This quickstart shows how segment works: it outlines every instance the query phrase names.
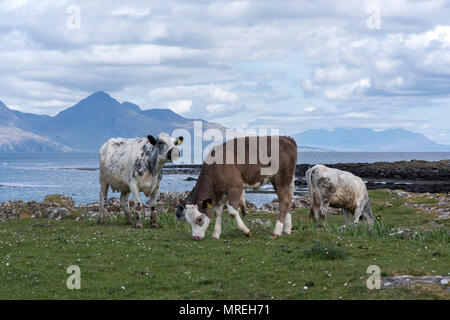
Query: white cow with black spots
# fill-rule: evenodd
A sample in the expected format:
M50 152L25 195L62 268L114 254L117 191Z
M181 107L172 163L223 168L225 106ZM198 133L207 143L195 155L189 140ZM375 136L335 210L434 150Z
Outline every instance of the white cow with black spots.
M137 206L136 215L136 227L142 228L141 213L141 209L145 209L140 197L140 192L142 192L148 197L150 197L150 206L152 209L151 218L152 226L157 228L155 211L153 209L158 197L163 165L168 162L175 161L180 155L180 150L175 147L182 143L183 137L174 138L165 133L160 133L156 139L150 135L146 138L136 138L132 139L118 138L112 138L103 145L100 150L100 172L99 176L101 189L100 194L100 216L99 223L104 224L105 222L104 213L107 200L107 195L109 186L114 191L121 192L120 201L125 213L128 225L132 223L132 218L128 200L131 193Z

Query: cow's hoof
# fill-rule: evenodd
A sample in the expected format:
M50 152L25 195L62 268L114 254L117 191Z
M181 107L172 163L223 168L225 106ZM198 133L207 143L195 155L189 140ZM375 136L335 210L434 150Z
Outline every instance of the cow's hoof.
M289 231L283 231L283 234L290 235L291 233L290 229Z
M272 237L272 239L276 239L278 236L275 234L273 234Z
M153 228L158 228L159 227L158 224L154 223L152 223L151 226Z
M137 222L135 227L138 228L143 228L143 226L141 222L138 223Z
M104 225L105 223L105 219L103 218L104 219L100 219L99 218L98 223Z
M213 235L212 240L218 240L221 238L218 236L214 236Z
M251 236L251 231L249 231L245 234L247 238L250 238Z

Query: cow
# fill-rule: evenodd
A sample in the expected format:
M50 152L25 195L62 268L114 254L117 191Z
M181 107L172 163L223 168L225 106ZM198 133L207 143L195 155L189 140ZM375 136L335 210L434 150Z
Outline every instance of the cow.
M104 213L107 200L107 195L109 187L115 192L121 192L120 201L125 213L128 225L132 223L132 216L130 211L128 199L129 199L130 191L137 206L136 215L136 228L142 228L142 224L140 210L144 207L140 197L140 192L142 192L148 197L150 197L150 206L152 210L151 217L152 227L157 227L156 219L156 215L154 211L154 206L158 198L163 165L168 162L175 161L180 155L180 150L176 147L182 143L183 137L174 138L163 132L155 139L151 134L144 138L136 138L132 139L118 138L113 138L107 141L100 149L100 171L99 175L100 185L100 214L99 223L104 224L105 222Z
M321 219L326 222L326 214L329 206L341 208L344 216L345 224L350 224L353 215L353 223L357 224L361 215L367 220L368 224L372 224L375 220L373 216L369 196L365 184L361 178L356 176L349 172L327 167L323 165L318 164L307 170L306 175L306 179L311 202L310 211L310 217L317 222L320 213Z
M251 237L251 232L243 222L238 211L239 207L245 207L244 194L244 188L258 188L267 183L271 182L279 198L280 212L273 234L274 239L282 233L290 234L292 226L291 215L289 211L294 189L294 179L297 157L297 146L295 140L289 137L279 136L255 136L235 138L213 148L205 160L196 184L186 199L182 201L175 211L177 219L185 219L191 227L194 240L202 240L214 213L216 217L212 239L219 239L221 232L221 218L224 206L226 205L228 212L235 221L238 227L247 237ZM270 160L262 159L261 154L265 152Z

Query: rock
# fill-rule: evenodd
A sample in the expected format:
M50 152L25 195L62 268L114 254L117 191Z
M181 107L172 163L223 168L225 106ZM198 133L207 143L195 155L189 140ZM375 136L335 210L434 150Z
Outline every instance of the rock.
M261 211L275 212L279 210L279 204L276 198L276 200L273 201L265 204L260 208L260 212Z
M310 206L310 204L309 195L304 195L306 196L294 197L291 203L291 210L295 211L296 209L301 208L309 208Z
M418 234L418 232L413 231L407 228L399 227L397 228L393 228L391 229L391 233L388 235L391 237L399 235L403 235L407 238L410 238Z
M400 276L384 277L382 279L382 285L381 289L386 289L413 285L418 283L433 284L438 284L444 287L446 287L450 278L450 277L446 276L434 275L418 276L402 275L398 275Z
M51 206L59 206L67 208L71 208L71 207L75 206L75 201L70 197L66 195L62 194L50 194L52 195L47 195L44 200L44 204L48 204Z
M264 222L262 219L256 218L258 219L250 220L250 224L251 223L255 225L259 225L265 227L270 227L271 225L270 219L268 219Z
M70 212L68 209L59 207L55 208L52 207L48 207L46 211L44 216L41 217L46 218L58 220L64 219L70 216Z
M249 210L254 210L256 211L258 209L256 205L253 203L247 200L245 200L246 209Z

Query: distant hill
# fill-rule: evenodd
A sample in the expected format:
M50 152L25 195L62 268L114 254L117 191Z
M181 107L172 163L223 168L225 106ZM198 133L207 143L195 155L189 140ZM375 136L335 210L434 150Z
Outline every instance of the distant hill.
M39 126L34 123L39 116L19 112L8 109L0 100L0 152L60 152L71 151L70 148L54 141L50 138L41 136L32 132L31 125ZM50 117L42 116L42 124Z
M157 136L162 131L169 133L178 128L184 128L190 131L193 138L194 120L183 117L168 109L155 109L143 110L137 105L127 101L120 103L105 92L99 91L83 99L73 106L62 111L53 117L20 112L8 109L2 102L0 106L0 126L20 129L25 132L32 133L37 136L44 137L50 145L61 145L64 150L72 149L76 151L82 151L97 152L103 143L113 137L123 137L127 138L144 137L150 134ZM226 127L202 120L203 129L214 128L224 131ZM29 150L23 146L22 151ZM32 153L34 148L28 148Z
M72 151L69 147L59 144L48 138L44 137L28 132L22 130L18 128L12 127L0 127L0 152L4 153L19 152L65 152Z
M436 143L423 135L402 129L391 129L383 131L376 131L366 128L362 128L348 129L338 128L332 131L322 129L315 129L309 130L293 135L298 144L307 144L305 145L340 151L354 151L377 152L427 152L450 151L450 146Z
M127 138L144 137L149 134L156 135L163 131L170 134L176 129L183 128L188 130L191 135L191 147L194 139L194 121L201 121L203 130L214 128L224 133L226 128L218 124L199 119L188 119L168 109L153 109L143 110L136 104L126 101L121 103L103 91L98 91L59 113L54 117L21 112L10 109L0 101L0 152L44 152L77 151L97 152L102 144L112 137L123 137ZM399 129L393 129L377 132L371 129L337 129L330 131L321 129L309 130L293 135L299 147L299 151L314 151L318 152L335 151L366 151L370 152L381 151L450 151L450 146L435 143L424 136L410 131ZM203 148L211 143L203 141Z

